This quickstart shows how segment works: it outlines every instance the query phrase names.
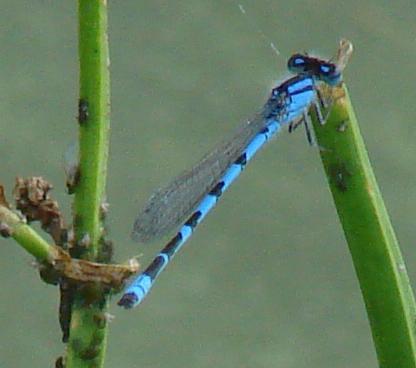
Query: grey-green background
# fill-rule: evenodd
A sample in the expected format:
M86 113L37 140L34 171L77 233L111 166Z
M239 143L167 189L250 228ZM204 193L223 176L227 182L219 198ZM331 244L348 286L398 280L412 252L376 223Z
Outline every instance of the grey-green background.
M236 1L156 1L109 1L112 90L112 123L108 186L108 199L111 205L108 223L119 262L139 253L145 266L162 243L142 247L128 238L136 211L152 190L194 162L263 103L274 82L287 76L285 61L292 52L307 50L331 57L341 36L351 39L356 49L345 75L373 166L399 239L412 282L416 276L415 223L416 192L415 73L416 47L416 1L282 1L243 1L249 19L241 15ZM362 298L316 149L309 147L301 129L294 134L283 133L259 155L201 227L160 280L146 302L137 310L126 312L112 302L110 312L115 315L109 335L107 367L376 367L377 363ZM42 175L55 185L54 193L69 218L71 197L65 195L62 155L66 145L77 138L76 110L78 90L76 1L2 1L0 16L0 180L10 192L15 176ZM63 349L57 319L58 294L56 288L41 283L29 256L11 240L0 239L0 367L50 367ZM282 53L278 58L257 31L260 27Z

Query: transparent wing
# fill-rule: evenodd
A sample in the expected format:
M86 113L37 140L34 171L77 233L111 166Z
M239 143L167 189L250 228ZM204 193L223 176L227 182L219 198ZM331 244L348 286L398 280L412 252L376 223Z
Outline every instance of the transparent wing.
M250 141L267 124L263 110L252 119L240 126L229 139L222 142L190 169L183 172L166 186L159 189L150 197L147 203L135 220L132 236L134 240L141 242L148 242L165 235L185 221L203 198L217 183L231 164L236 160Z

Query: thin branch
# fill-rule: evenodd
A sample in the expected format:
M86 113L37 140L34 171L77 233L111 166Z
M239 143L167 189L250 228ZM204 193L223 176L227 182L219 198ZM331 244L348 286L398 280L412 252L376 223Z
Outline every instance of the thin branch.
M132 259L126 264L104 264L92 262L84 260L71 258L69 254L61 248L47 242L18 215L6 207L0 204L0 228L3 236L12 236L22 247L36 258L38 262L48 264L57 272L58 276L66 277L70 280L82 283L98 283L111 288L120 288L126 279L138 271L138 263Z
M0 221L3 236L11 236L27 251L31 254L40 262L53 263L59 256L58 248L49 244L33 229L28 225L27 225L25 220L9 209L7 207L0 205Z

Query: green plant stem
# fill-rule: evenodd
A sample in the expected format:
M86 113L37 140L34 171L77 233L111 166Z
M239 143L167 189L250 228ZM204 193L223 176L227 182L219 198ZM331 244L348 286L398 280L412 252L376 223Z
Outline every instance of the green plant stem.
M84 234L88 234L90 239L89 255L92 259L97 256L99 241L102 235L102 229L100 207L105 198L107 163L109 144L110 113L109 70L109 57L107 33L107 9L105 0L79 0L79 48L80 70L80 100L87 102L88 116L85 122L80 123L79 136L80 162L79 161L80 178L75 190L75 198L74 205L76 224L76 234L79 240Z
M102 236L101 204L104 200L109 138L109 118L110 110L109 95L109 57L107 33L107 5L105 0L78 0L79 30L80 90L80 98L88 109L80 119L79 137L80 157L80 178L75 190L74 213L75 234L78 241L88 235L89 241L84 257L95 261L100 250L100 240ZM66 368L103 367L106 346L107 326L105 314L107 303L104 293L98 291L95 296L92 289L89 296L92 300L87 300L85 295L77 294L73 305L69 340L66 361Z
M399 246L376 181L346 88L341 86L335 91L338 96L329 118L324 126L319 126L315 118L314 126L321 157L336 207L348 244L367 310L380 367L387 368L416 368L415 323L415 301Z
M10 231L10 235L28 252L34 256L39 262L52 262L57 258L58 254L55 247L47 243L40 235L13 212L7 208L0 205L0 222L8 227Z

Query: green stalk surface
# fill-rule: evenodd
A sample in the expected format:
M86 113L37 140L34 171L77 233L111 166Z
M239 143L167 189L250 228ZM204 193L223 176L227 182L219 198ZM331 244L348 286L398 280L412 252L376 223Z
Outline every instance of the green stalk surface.
M364 299L380 366L384 368L416 368L415 324L416 312L414 297L398 243L371 166L360 130L345 86L336 89L336 99L326 124L321 127L315 118L314 125L317 142L320 149L320 154L334 201L346 238Z
M85 251L82 256L90 260L96 260L99 253L103 229L101 211L101 205L105 200L105 190L108 152L109 148L110 106L110 95L109 56L107 30L107 5L105 0L78 0L79 20L79 50L80 72L80 99L85 109L80 114L79 138L80 156L80 177L75 189L74 212L75 235L77 240L88 239ZM68 347L66 358L66 368L95 368L103 366L106 346L107 332L107 324L105 311L107 307L107 301L104 293L97 289L95 296L92 287L87 294L76 293L73 306Z

